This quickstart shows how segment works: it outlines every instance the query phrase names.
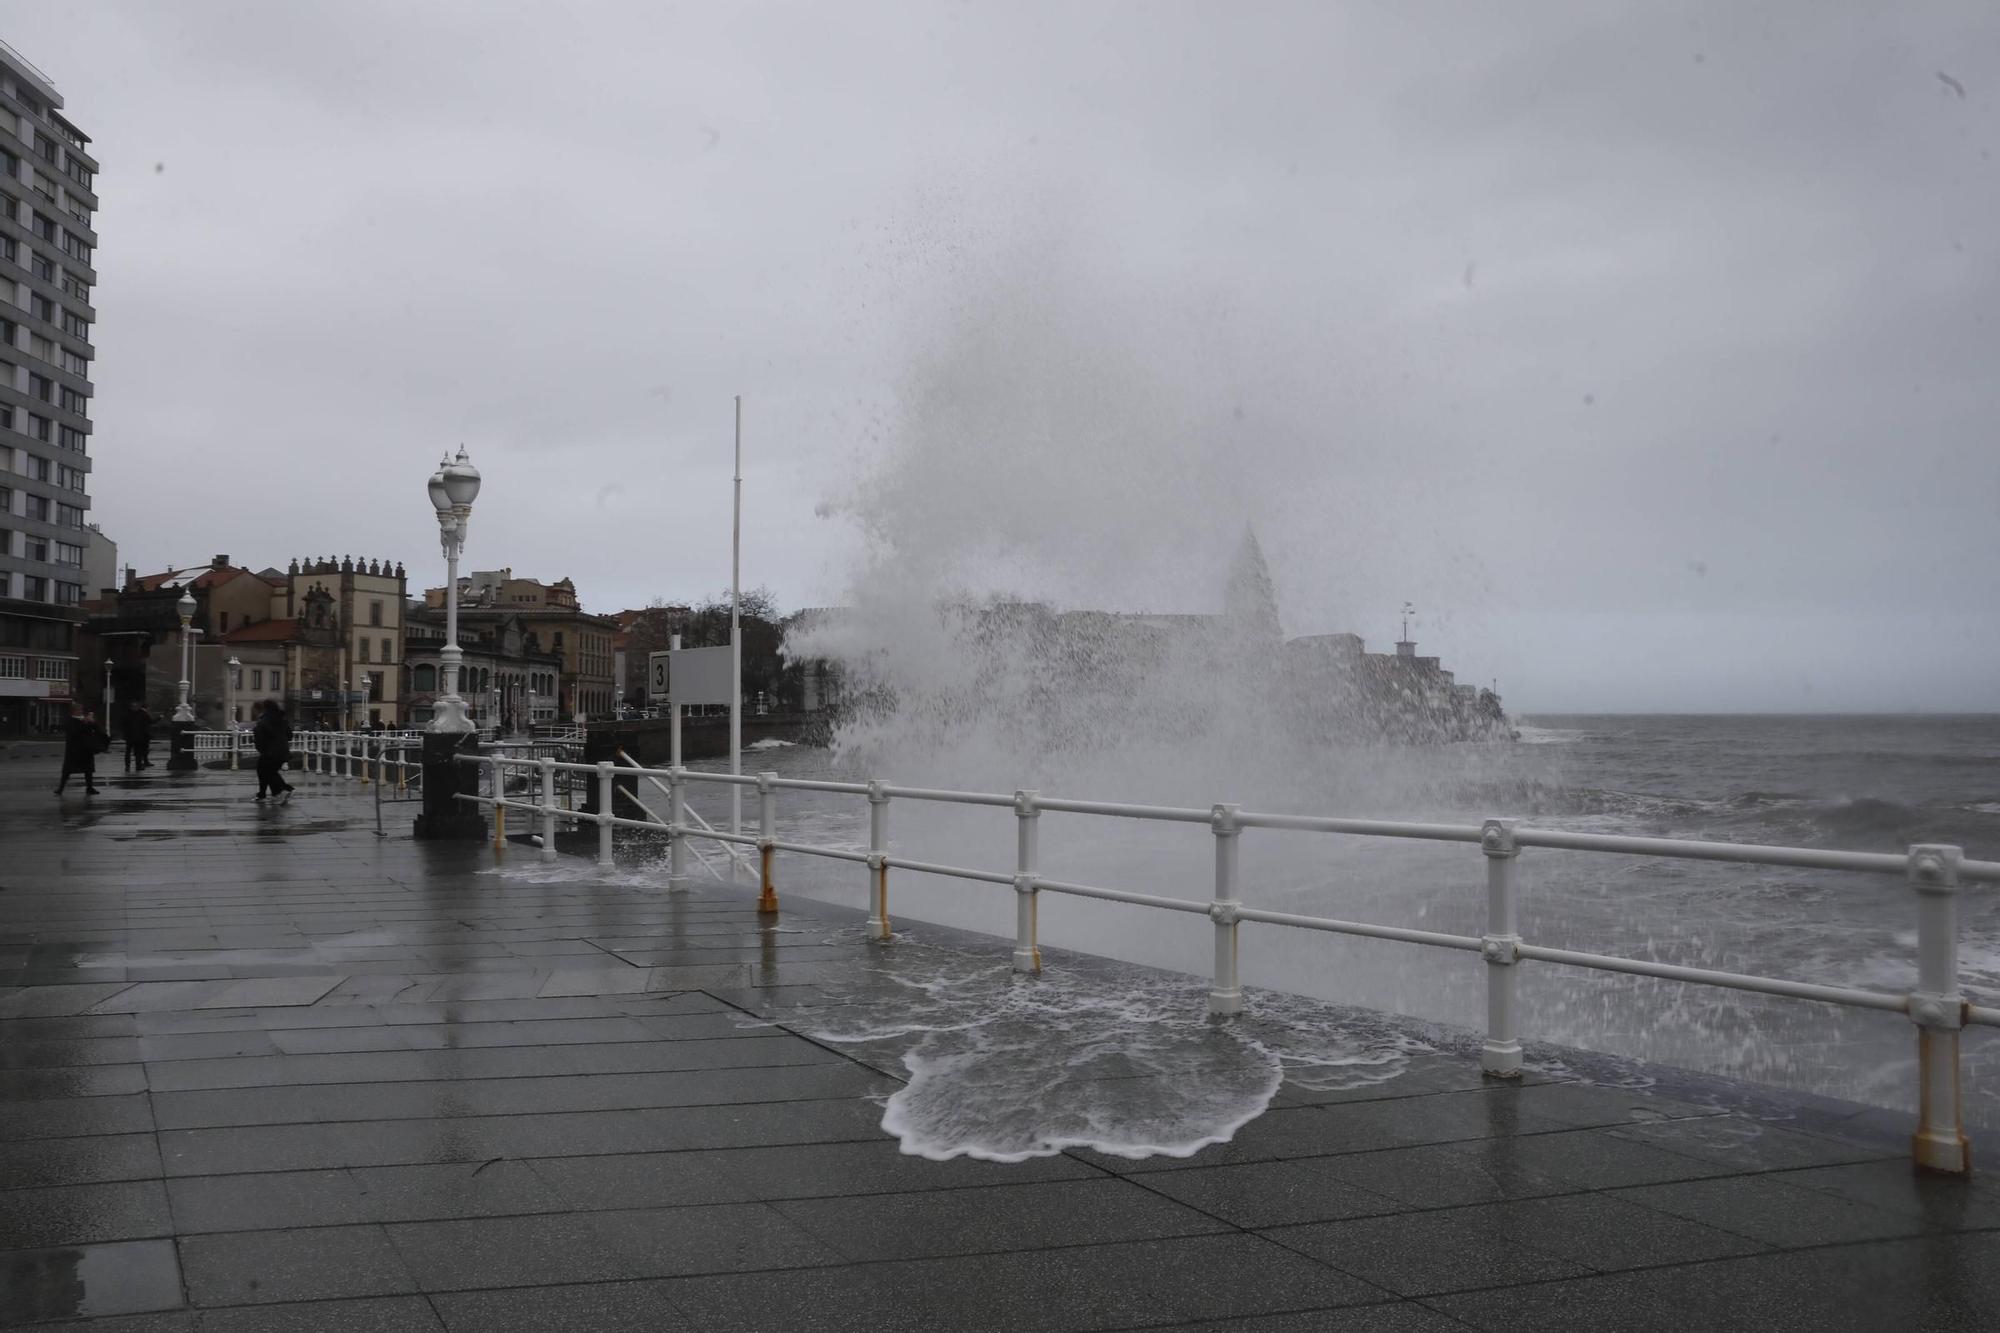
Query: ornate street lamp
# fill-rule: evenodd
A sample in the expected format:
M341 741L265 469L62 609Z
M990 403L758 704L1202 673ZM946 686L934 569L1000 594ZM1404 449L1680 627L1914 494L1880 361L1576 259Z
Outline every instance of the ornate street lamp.
M447 456L427 484L440 526L441 543L448 565L446 643L441 652L443 694L436 701L427 731L441 733L465 733L475 730L460 692L462 652L457 641L458 598L458 563L469 524L470 513L480 487L480 476L462 446L455 458Z
M233 655L227 660L225 679L225 726L230 738L230 768L235 771L238 767L238 751L240 747L240 737L236 714L235 693L240 678L241 664L238 658Z
M179 682L178 705L171 720L177 723L192 723L197 719L190 704L190 678L192 670L191 654L191 621L198 604L191 591L185 589L177 603L181 632L181 677Z

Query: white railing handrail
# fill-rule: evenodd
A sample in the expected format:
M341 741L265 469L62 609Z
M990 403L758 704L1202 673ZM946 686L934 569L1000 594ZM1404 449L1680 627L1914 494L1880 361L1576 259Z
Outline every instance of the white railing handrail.
M888 870L896 869L1006 886L1017 894L1016 971L1039 972L1036 898L1046 892L1208 916L1216 933L1210 1011L1221 1016L1241 1012L1242 994L1237 972L1237 931L1242 922L1268 924L1480 953L1488 968L1488 1033L1480 1054L1485 1072L1505 1078L1520 1074L1522 1050L1515 1017L1519 963L1543 962L1909 1015L1919 1034L1920 1123L1912 1147L1919 1165L1957 1173L1969 1169L1969 1155L1959 1116L1958 1032L1966 1025L2000 1026L2000 1007L1970 1004L1957 981L1957 894L1965 883L2000 883L2000 862L1968 860L1956 846L1919 844L1900 854L1569 832L1498 817L1473 825L1342 818L1244 811L1226 802L1203 809L1044 797L1029 789L1007 794L806 779L641 767L620 752L624 766L489 754L459 755L460 761L490 767L494 796L460 793L459 800L535 813L543 822L543 857L553 860L556 817L599 826L599 864L611 865L613 832L619 827L659 830L661 821L620 818L613 809L616 778L646 777L669 792L669 889L686 886L684 853L695 839L759 850L763 862L761 912L776 912L771 860L778 851L866 864L870 877L870 928L876 940L889 940ZM1522 850L1535 849L1633 855L1903 876L1916 895L1918 983L1906 995L1541 946L1521 939L1513 871ZM1240 900L1237 867L1241 837L1248 828L1476 844L1486 864L1488 929L1477 937L1251 908ZM1046 813L1207 825L1215 837L1214 897L1204 901L1052 879L1039 874L1039 818ZM916 860L891 854L886 821L893 800L1010 808L1017 821L1017 865L1007 872ZM789 789L865 796L870 810L869 850L780 841L776 838L776 797ZM687 807L684 791L691 782L757 790L759 833L719 832ZM556 775L594 774L599 786L596 813L559 811L552 800ZM509 768L531 768L540 775L541 802L507 800L504 775Z

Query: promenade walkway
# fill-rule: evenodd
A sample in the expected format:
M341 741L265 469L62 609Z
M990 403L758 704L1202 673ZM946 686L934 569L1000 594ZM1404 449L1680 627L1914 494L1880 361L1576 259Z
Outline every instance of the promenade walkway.
M1078 1151L1015 1165L909 1157L879 1128L895 1049L831 1047L784 1022L834 980L864 986L871 950L841 911L786 898L783 930L760 928L749 892L599 882L579 863L573 876L495 876L490 847L414 843L402 805L379 838L367 794L315 778L289 807L253 805L249 775L109 777L105 796L52 798L53 763L0 766L0 1327L152 1333L864 1330L1225 1328L1253 1333L1507 1329L1989 1330L2000 1328L2000 1188L1913 1177L1904 1144L1821 1113L1775 1122L1676 1098L1544 1078L1493 1086L1460 1056L1424 1055L1396 1079L1333 1093L1289 1088L1229 1143L1184 1159L1125 1160Z

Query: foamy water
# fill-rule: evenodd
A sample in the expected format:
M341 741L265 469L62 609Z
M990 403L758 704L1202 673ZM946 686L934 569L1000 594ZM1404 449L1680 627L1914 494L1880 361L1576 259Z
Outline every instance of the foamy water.
M810 1009L792 1019L816 1039L846 1046L899 1046L909 1082L886 1103L882 1125L909 1153L939 1160L962 1156L1008 1163L1082 1147L1122 1157L1185 1156L1228 1139L1267 1108L1282 1083L1329 1091L1395 1079L1422 1043L1369 1018L1344 1019L1329 1008L1283 995L1251 995L1246 1014L1226 1023L1206 1018L1204 992L1187 980L1129 968L1109 974L1052 971L1039 978L1020 977L998 964L902 938L892 947L895 957L850 985L830 984L827 1006Z

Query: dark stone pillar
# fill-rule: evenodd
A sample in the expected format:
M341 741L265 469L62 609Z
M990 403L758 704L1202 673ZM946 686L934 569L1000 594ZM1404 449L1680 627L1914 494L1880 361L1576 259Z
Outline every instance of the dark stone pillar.
M476 791L477 769L458 761L455 755L479 752L477 733L429 733L424 734L422 745L422 812L415 821L414 832L418 839L480 839L486 835L486 823L482 807L457 800L458 793Z
M199 724L194 722L176 722L171 725L170 738L170 756L166 767L169 772L192 772L199 767L191 746L190 734L198 729Z
M612 726L592 726L586 730L582 763L612 762L619 775L614 778L614 788L634 796L639 796L639 779L617 761L617 752L625 742ZM596 777L590 777L583 812L594 815L598 812L598 783ZM643 818L638 806L614 797L614 815L632 818Z

